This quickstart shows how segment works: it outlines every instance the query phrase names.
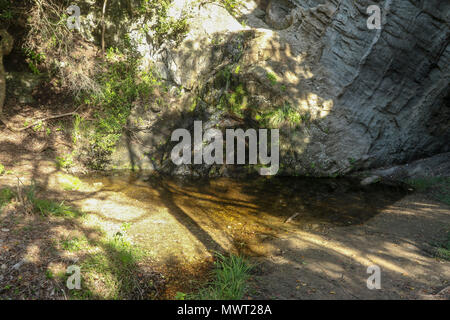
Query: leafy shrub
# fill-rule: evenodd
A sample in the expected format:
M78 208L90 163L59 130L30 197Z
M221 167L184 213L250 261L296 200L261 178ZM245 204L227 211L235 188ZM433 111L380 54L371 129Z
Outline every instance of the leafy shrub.
M123 131L134 102L139 99L148 99L152 92L155 85L159 85L159 83L152 73L138 70L139 61L139 57L131 50L127 52L122 52L117 49L110 48L107 52L106 60L103 66L104 71L96 78L101 87L100 92L85 96L84 102L95 110L94 115L95 121L91 123L90 128L86 128L83 124L81 119L75 119L73 136L73 140L78 140L83 133L79 132L85 129L92 158L101 160L102 156L110 154L113 150ZM101 169L103 164L102 161L90 163L94 168Z
M55 160L56 160L56 165L58 169L63 168L70 168L73 164L73 156L72 154L68 154L64 156L57 156Z
M0 28L7 25L12 22L16 15L16 9L13 4L13 0L0 0Z
M239 5L240 7L243 3L243 1L241 0L220 0L220 1L225 8L226 8L228 12L234 16L236 16L238 13Z
M270 72L268 73L267 74L267 79L272 83L270 84L275 85L277 82L277 78L275 74Z
M143 28L143 31L147 33L151 29L154 33L154 41L158 46L164 40L172 40L179 41L184 37L188 30L187 17L183 16L178 19L174 19L168 16L168 10L173 0L141 0L138 12L143 15L146 16L147 20L151 20L151 25L146 24Z

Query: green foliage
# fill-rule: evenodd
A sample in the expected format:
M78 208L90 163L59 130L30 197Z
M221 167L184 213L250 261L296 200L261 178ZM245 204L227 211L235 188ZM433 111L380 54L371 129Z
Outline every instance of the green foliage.
M181 292L177 292L175 296L175 299L178 300L185 300L187 295L186 293Z
M46 278L49 279L53 279L55 277L52 271L48 269L46 271Z
M435 248L436 246L435 255L436 257L442 259L450 261L450 230L447 230L447 232L446 239L441 243L434 244Z
M0 175L4 174L5 172L5 168L0 162Z
M81 133L83 121L83 120L78 114L74 116L73 126L72 135L72 140L75 145L81 137Z
M277 83L277 78L275 74L270 72L268 74L267 72L267 76L266 74L268 80L270 81L272 85L276 85Z
M34 74L39 75L40 73L38 66L44 61L46 57L44 53L39 53L29 48L25 48L24 51L24 55L25 53L27 63L30 69Z
M16 15L15 9L13 4L13 0L0 0L0 28L2 25L6 25L13 21Z
M243 112L247 109L248 101L247 94L243 87L243 85L239 84L232 90L224 95L221 100L221 103L225 105L228 110L232 113L238 116L243 117Z
M218 78L218 83L220 86L224 86L228 87L230 84L231 79L232 81L232 72L230 66L226 66L226 67L221 70L220 70ZM240 68L239 69L240 71Z
M434 198L449 205L450 205L450 177L428 177L424 178L409 179L406 182L418 191L421 192L428 192L433 195Z
M244 112L249 108L248 103L248 95L243 85L237 81L237 79L233 76L238 74L240 71L240 66L238 65L232 70L230 66L225 67L220 71L216 80L216 85L219 87L225 87L224 93L221 96L218 102L217 108L221 110L226 110L231 113L237 116L242 117L244 116Z
M104 72L98 76L98 81L101 86L101 93L91 94L84 99L85 103L93 107L97 110L94 115L95 120L92 124L92 129L87 133L90 146L94 151L94 154L106 154L111 153L120 137L134 102L138 99L143 99L148 98L153 91L154 86L160 84L151 72L142 72L138 70L139 58L132 52L122 52L117 49L108 49L106 61L104 65ZM81 134L81 130L86 129L80 118L75 118L74 125L74 130L72 136L74 141L79 141Z
M78 211L69 206L64 204L64 201L60 202L56 202L48 199L35 199L33 203L35 210L40 212L43 216L52 215L54 216L69 217L73 218L79 216L80 214Z
M82 214L79 211L63 203L65 201L59 202L47 199L41 199L36 197L35 190L36 190L35 185L31 185L25 189L25 194L27 199L33 207L34 211L39 213L43 216L47 216L49 215L62 217L66 217L73 218L78 217Z
M278 127L287 122L292 127L296 127L302 123L308 121L311 115L300 112L288 102L286 102L281 106L276 106L268 111L260 111L249 103L250 98L243 84L238 82L238 78L236 76L240 71L240 66L238 65L233 69L229 66L222 69L215 80L215 86L221 88L226 88L220 98L217 107L222 110L226 110L235 115L240 117L244 117L244 113L247 109L251 112L255 120L265 127ZM275 74L271 73L267 73L267 77L274 85L278 82Z
M206 287L202 288L196 293L188 296L190 299L211 300L238 300L242 299L248 290L247 280L250 278L250 273L252 266L242 257L233 255L227 256L217 253L217 260L215 263L216 268L213 273L213 279Z
M436 256L442 259L449 260L450 262L450 246L446 246L448 247L442 247L437 249Z
M73 166L73 156L72 154L68 154L64 156L57 156L55 159L57 168L59 169L64 168L71 168L69 167Z
M144 256L143 252L129 241L118 231L113 238L104 240L99 244L104 250L94 255L90 256L82 263L81 267L84 277L84 287L79 293L81 298L89 298L95 290L96 282L100 281L105 288L105 292L102 293L102 297L109 299L121 299L129 297L139 284L136 281L136 276L137 264Z
M153 38L158 46L164 40L172 40L179 41L184 37L188 30L187 17L183 16L178 19L174 19L168 16L168 10L173 0L142 0L138 10L139 13L147 17L147 19L153 22L150 24L145 24L142 30L143 32L147 33L151 30L155 33Z
M72 238L68 238L61 241L61 245L63 249L71 252L78 251L82 249L86 246L88 242L86 238L82 237L74 237Z
M32 127L33 131L38 132L40 132L43 128L43 122L41 121L40 120L37 124Z
M226 8L228 12L234 16L236 16L238 13L239 5L240 7L243 3L243 1L241 0L220 0L220 1L225 8Z
M265 125L269 127L278 127L284 123L288 123L291 127L295 127L299 125L304 121L308 120L308 116L301 113L297 110L289 103L285 102L283 106L279 107L274 110L264 113L258 117L256 117L256 120L261 121Z
M115 234L112 240L107 242L107 246L108 248L122 264L125 268L130 268L140 260L142 256L142 252L139 250L128 241L124 237L122 233L119 232Z
M131 226L131 223L127 222L123 222L125 223L122 223L121 228L124 232L128 231Z
M425 191L429 189L437 184L441 184L440 183L450 179L450 178L436 177L426 177L422 178L408 179L406 182L412 186L419 191Z
M15 193L10 189L9 188L5 188L0 190L0 211L1 213L1 209L11 201L15 197Z

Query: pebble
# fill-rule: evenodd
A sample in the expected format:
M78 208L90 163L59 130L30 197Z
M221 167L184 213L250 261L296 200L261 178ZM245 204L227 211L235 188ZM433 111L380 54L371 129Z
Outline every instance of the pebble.
M7 266L6 264L2 264L0 268L3 270L4 270L8 267Z
M6 228L2 228L1 231L4 232L9 232L10 230Z
M13 269L18 270L24 263L23 259L22 261L19 262L15 264L12 268Z

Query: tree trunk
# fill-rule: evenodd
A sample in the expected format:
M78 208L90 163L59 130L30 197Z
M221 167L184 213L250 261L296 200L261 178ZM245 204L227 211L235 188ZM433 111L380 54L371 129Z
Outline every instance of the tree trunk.
M2 114L6 93L6 83L5 72L3 64L3 57L11 52L13 45L13 38L5 29L1 29L0 32L0 115Z

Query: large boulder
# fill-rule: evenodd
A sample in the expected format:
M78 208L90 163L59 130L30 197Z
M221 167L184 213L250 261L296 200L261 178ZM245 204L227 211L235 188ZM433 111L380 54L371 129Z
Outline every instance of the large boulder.
M194 96L202 110L193 114L189 103L178 107L176 115L184 119L175 123L187 125L199 116L204 120L221 119L211 125L224 129L237 116L216 108L222 97L242 84L251 110L240 115L243 120L235 125L261 127L268 125L281 129L281 152L282 172L289 174L306 174L318 176L344 174L357 169L365 169L405 162L450 150L449 64L450 50L448 45L450 2L435 0L425 2L396 0L375 1L383 13L382 28L371 30L367 27L367 8L375 2L367 0L283 1L258 2L248 1L242 17L248 22L243 26L221 6L212 3L190 6L190 1L177 1L179 7L188 6L194 13L188 21L191 30L181 43L167 42L157 48L149 44L143 51L149 64L155 65L165 79L189 91ZM261 115L280 115L277 121L260 122ZM217 78L231 70L228 81L217 82ZM153 117L152 112L141 112L139 118ZM171 129L167 127L164 141L169 141ZM116 157L121 164L130 160L123 157ZM152 136L150 130L145 140L151 144ZM281 9L291 10L283 16ZM167 148L163 157L167 160Z

